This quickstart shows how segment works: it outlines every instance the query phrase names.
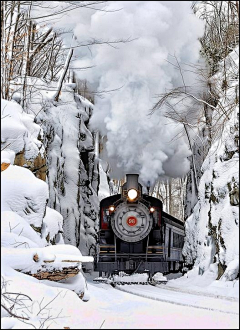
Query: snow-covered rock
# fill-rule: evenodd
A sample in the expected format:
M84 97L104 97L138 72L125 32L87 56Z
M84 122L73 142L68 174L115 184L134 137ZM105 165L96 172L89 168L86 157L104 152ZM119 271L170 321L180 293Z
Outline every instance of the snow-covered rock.
M185 227L186 231L185 245L183 251L187 264L195 266L194 275L201 276L210 269L213 265L217 265L217 272L215 272L215 279L228 280L233 280L238 277L239 271L239 171L239 110L236 100L236 93L238 81L236 78L238 74L238 46L228 57L225 62L227 69L228 88L220 100L212 115L213 123L213 129L215 133L215 141L211 146L202 166L202 175L199 182L198 193L198 201L194 208L192 215L187 219ZM219 71L212 79L218 87L225 78L222 64Z
M1 148L4 152L1 162L6 162L7 160L13 164L26 167L33 171L38 178L45 180L46 176L46 170L45 149L41 141L43 133L41 127L34 122L34 115L25 113L20 105L14 101L7 101L2 99L1 102Z
M47 101L44 92L44 87L39 86L39 90L43 89L41 99L32 100L35 106L41 107L42 97L47 103L45 111L40 111L36 121L40 123L43 130L43 139L46 150L47 168L48 166L47 180L49 187L49 199L48 206L61 213L63 220L63 236L65 243L74 245L79 248L84 255L90 255L95 253L95 248L97 235L98 213L98 207L99 201L97 196L99 181L99 176L98 161L95 157L94 147L94 137L88 125L91 114L93 110L93 106L90 102L79 95L74 94L73 90L68 85L64 85L62 91L59 102L52 103L52 101ZM29 110L33 106L29 103ZM54 88L54 83L50 86Z

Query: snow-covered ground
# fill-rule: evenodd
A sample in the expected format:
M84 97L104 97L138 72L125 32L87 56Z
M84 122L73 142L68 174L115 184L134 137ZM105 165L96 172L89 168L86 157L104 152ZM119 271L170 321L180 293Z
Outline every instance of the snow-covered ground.
M129 286L131 285L118 286L118 290L106 284L96 284L92 282L92 276L87 275L88 281L88 289L91 296L90 301L82 306L80 315L77 306L73 307L71 302L69 306L69 314L76 317L69 319L68 326L74 329L179 329L239 329L238 300L227 300L216 299L202 295L197 295L182 293L148 285L139 286L141 285ZM119 290L126 290L135 293L131 294ZM145 296L151 297L151 299L143 297ZM68 324L65 320L63 324ZM84 318L80 317L84 314Z
M72 292L63 288L53 288L49 287L48 296L44 297L45 292L44 284L39 284L32 286L34 294L41 300L40 304L35 303L32 308L35 312L46 305L52 300L55 309L50 311L51 318L51 322L48 322L48 328L52 329L68 327L72 329L181 329L239 329L238 299L218 299L200 294L193 294L181 292L177 289L173 290L165 286L155 287L148 285L125 285L114 288L107 284L97 284L92 281L96 274L90 275L86 274L88 290L91 296L90 300L86 303L82 301ZM31 328L33 327L19 322L10 328L15 329ZM14 319L12 318L3 319L5 325L10 326ZM25 287L32 283L23 281L21 285L26 292L30 290ZM20 285L20 281L14 281L15 289ZM25 275L20 275L19 280ZM8 327L1 326L4 330ZM37 282L34 278L32 282ZM46 310L46 315L50 312Z

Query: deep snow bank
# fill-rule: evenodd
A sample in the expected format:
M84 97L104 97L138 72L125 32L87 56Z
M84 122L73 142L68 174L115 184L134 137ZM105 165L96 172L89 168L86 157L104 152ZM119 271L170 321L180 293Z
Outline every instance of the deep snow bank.
M17 103L3 101L6 117L2 114L3 150L1 160L3 165L1 173L1 232L2 258L1 262L2 290L2 328L40 328L47 327L54 323L58 329L64 326L58 319L67 308L67 304L62 304L61 300L67 295L81 309L81 301L78 296L87 301L88 297L85 280L81 272L81 262L92 262L92 257L83 257L76 247L64 244L62 236L63 230L62 226L63 222L62 215L46 206L49 198L48 184L37 178L29 169L14 165L15 156L19 151L26 150L25 154L29 161L33 161L43 149L41 142L37 140L37 136L41 130L39 126L33 122L33 117L23 112ZM65 278L53 283L55 275L61 274ZM46 280L42 281L37 280L45 276ZM71 274L76 276L67 276ZM48 306L47 310L44 306Z

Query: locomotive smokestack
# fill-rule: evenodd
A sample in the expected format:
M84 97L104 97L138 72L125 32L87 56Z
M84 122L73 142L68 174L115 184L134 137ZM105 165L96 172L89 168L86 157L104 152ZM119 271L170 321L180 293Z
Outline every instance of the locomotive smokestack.
M126 174L126 181L127 187L126 185L127 190L132 189L138 190L138 180L139 174Z

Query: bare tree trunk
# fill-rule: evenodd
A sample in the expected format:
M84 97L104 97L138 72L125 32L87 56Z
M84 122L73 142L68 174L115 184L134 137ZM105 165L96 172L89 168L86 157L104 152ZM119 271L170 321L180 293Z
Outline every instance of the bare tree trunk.
M165 206L166 204L166 212L169 213L169 206L168 191L168 182L166 181L164 185L165 185L166 201Z
M26 100L27 90L27 74L29 63L29 56L31 37L31 29L32 23L33 22L29 21L31 11L32 1L29 6L28 12L26 16L27 20L26 28L26 32L24 46L23 64L22 68L23 84L23 90L22 95L23 93L21 104L23 108L24 108Z
M14 23L14 28L11 45L11 51L9 57L9 62L10 60L9 67L8 78L8 82L7 86L8 90L6 91L7 97L8 99L9 95L9 92L10 82L12 79L14 72L14 61L15 59L14 50L16 42L16 32L18 28L18 25L21 13L20 12L20 1L18 1L17 4L17 15L16 19Z
M60 94L61 94L61 91L64 79L68 70L73 53L73 49L71 48L69 51L66 61L64 66L63 71L58 83L57 91L54 97L54 100L58 102Z
M168 180L168 185L169 201L169 214L173 215L172 212L172 207L173 209L172 204L173 199L172 196L172 180L170 177Z
M56 38L56 34L55 32L52 40L52 45L50 54L48 62L48 64L45 71L43 75L43 78L46 79L47 74L50 69L51 61L52 61L52 57L54 49L54 43Z
M238 19L239 17L239 1L235 1L236 9L237 9Z
M52 41L53 37L51 37L51 38L47 40L48 37L52 31L52 28L50 28L41 38L37 46L33 51L31 55L30 57L29 55L29 66L31 67L32 62L34 58L48 43Z
M6 44L5 33L5 19L6 5L4 1L1 1L1 61L2 65L1 76L1 92L2 98L5 98L5 94L6 72L6 47L5 42Z
M192 161L193 167L194 181L196 192L198 192L198 180L197 176L196 165L195 161L194 152L192 146L191 141L187 128L185 124L184 125L183 123L184 127L188 140L190 149L192 153Z

